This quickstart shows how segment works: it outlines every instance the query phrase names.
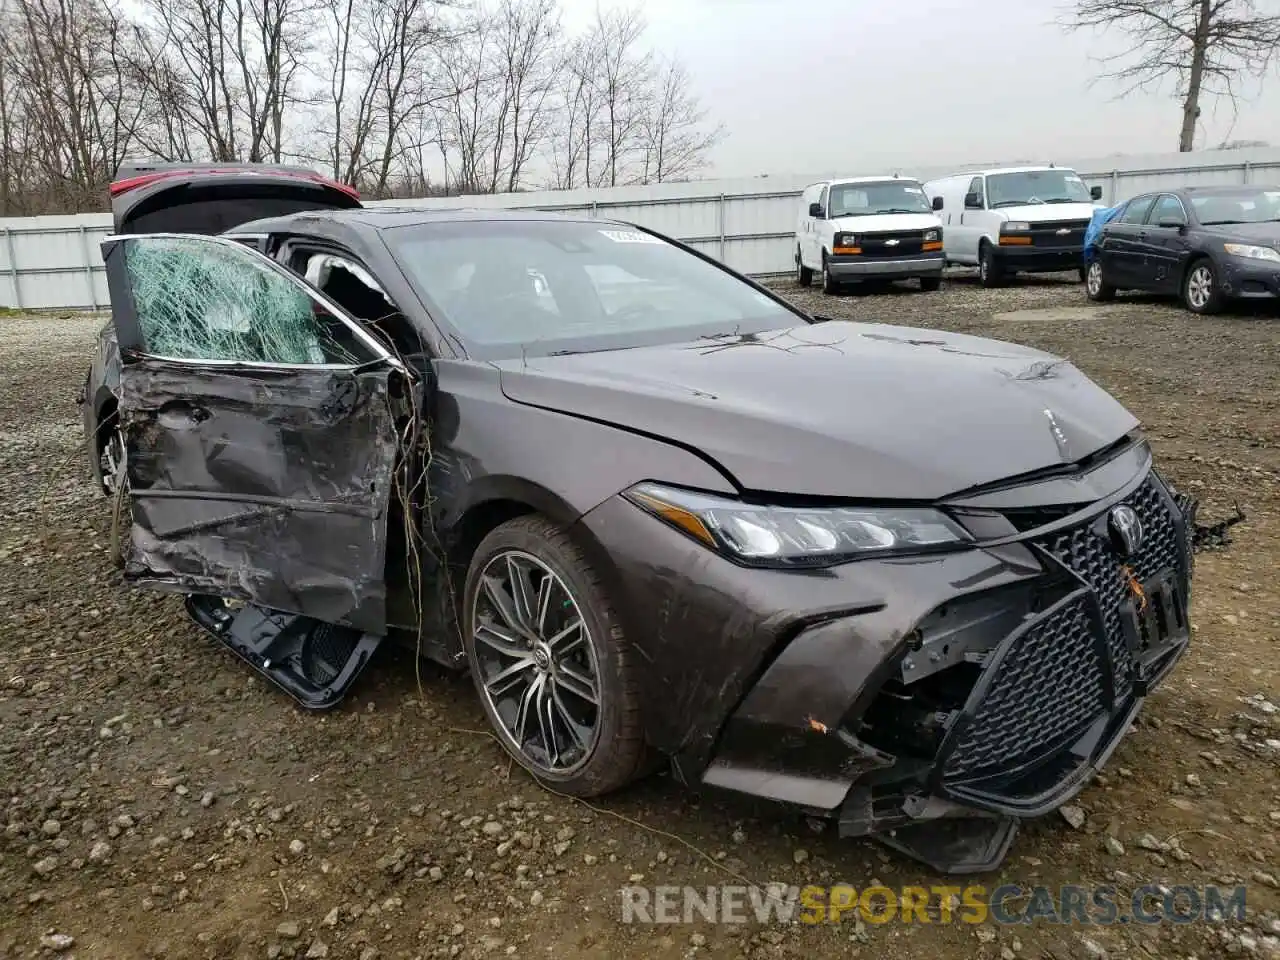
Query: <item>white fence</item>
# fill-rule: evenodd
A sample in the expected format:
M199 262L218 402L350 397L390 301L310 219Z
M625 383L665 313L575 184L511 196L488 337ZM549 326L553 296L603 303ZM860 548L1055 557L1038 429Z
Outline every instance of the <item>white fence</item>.
M554 210L640 224L688 243L745 273L760 276L790 272L799 193L807 184L824 177L787 175L642 187L528 193L390 202L394 205L430 208L473 207ZM111 231L111 217L105 213L82 215L0 219L0 308L81 310L105 308L109 300L98 242ZM1111 203L1148 190L1176 186L1280 182L1280 148L1255 148L1242 150L1122 157L1057 163L1076 169L1088 184L1102 186L1104 201ZM1001 164L991 163L942 168L902 169L898 172L925 180L960 170Z

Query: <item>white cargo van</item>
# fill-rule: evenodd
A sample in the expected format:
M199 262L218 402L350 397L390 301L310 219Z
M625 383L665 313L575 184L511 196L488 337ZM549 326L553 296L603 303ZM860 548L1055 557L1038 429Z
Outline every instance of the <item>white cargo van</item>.
M808 285L816 272L821 278L824 292L835 294L843 284L863 281L919 278L923 290L938 290L944 265L942 227L918 180L894 176L882 176L820 181L809 186L803 191L794 252L798 283Z
M947 234L946 257L947 263L978 266L983 286L995 286L1020 271L1051 271L1076 270L1084 278L1083 249L1085 231L1101 193L1101 187L1088 188L1074 170L1050 165L971 171L937 179L923 185L934 209L938 211Z

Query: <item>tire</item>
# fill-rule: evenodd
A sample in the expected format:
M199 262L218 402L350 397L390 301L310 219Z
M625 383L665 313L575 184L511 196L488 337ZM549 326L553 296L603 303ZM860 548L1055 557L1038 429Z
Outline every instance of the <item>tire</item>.
M984 242L981 246L979 253L979 276L982 286L986 288L994 288L1002 285L1004 281L1004 273L994 254L992 246L988 243Z
M471 561L463 594L464 645L475 685L487 717L501 746L539 782L558 792L580 797L598 796L620 788L648 772L651 756L643 738L637 678L630 664L630 650L602 584L579 548L561 528L539 515L525 515L500 525L482 540ZM524 584L525 605L513 610L513 577ZM539 628L537 610L544 610ZM581 626L573 632L575 618Z
M1115 287L1105 282L1101 261L1093 260L1087 268L1085 278L1087 299L1098 302L1110 301L1115 297L1116 291Z
M920 282L921 290L927 292L935 292L940 289L942 281L941 277L921 277Z
M804 266L799 248L796 249L796 282L802 287L810 287L813 277L813 269Z
M113 416L98 427L98 435L105 437L99 452L99 469L102 493L110 499L116 495L117 476L127 485L127 480L120 468L124 465L125 451L124 436L117 419Z
M1189 311L1203 315L1218 313L1224 306L1225 298L1217 282L1215 269L1210 259L1203 257L1190 264L1184 277L1182 287L1182 295L1183 303Z
M828 257L824 251L822 261L822 289L825 294L832 295L838 294L841 289L839 282L830 274Z

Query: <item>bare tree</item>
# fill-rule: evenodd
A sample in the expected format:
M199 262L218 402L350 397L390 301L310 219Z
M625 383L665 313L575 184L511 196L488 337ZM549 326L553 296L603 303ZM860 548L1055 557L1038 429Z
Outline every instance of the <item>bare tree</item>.
M710 126L707 121L707 113L691 90L690 78L683 64L676 60L666 60L658 71L655 92L642 122L643 152L643 183L657 183L685 179L706 165L709 151L723 138L725 131L721 125Z
M1280 15L1263 11L1255 0L1080 0L1065 21L1070 28L1118 29L1128 37L1129 47L1125 52L1105 59L1111 68L1104 77L1126 83L1126 90L1153 88L1172 78L1183 109L1178 151L1192 151L1203 100L1224 98L1235 104L1241 79L1262 77L1274 62L1280 42Z
M561 58L556 43L559 16L554 0L500 0L493 10L482 8L459 44L445 51L440 59L441 82L452 91L437 108L440 152L447 174L464 190L486 193L520 189L530 160L548 132L555 74Z
M0 0L0 213L15 214L102 208L107 184L125 157L226 162L302 159L376 197L429 195L460 191L518 191L543 172L561 188L652 182L687 176L701 167L721 132L709 124L682 66L658 59L643 43L644 23L638 11L601 13L584 35L563 37L558 0L410 0Z

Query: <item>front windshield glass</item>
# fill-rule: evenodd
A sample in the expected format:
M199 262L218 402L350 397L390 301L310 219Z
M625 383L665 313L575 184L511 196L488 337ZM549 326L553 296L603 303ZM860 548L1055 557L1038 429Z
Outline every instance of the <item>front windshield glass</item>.
M650 234L605 222L495 220L430 223L385 230L384 237L406 274L435 314L462 342L469 355L481 359L498 359L628 348L689 341L705 337L764 332L805 322L803 317L724 270Z
M987 198L990 208L1016 205L1066 203L1092 203L1089 189L1074 171L1063 169L1049 169L988 175L986 179Z
M1198 221L1204 225L1243 223L1256 223L1280 220L1280 191L1261 189L1254 190L1236 188L1210 193L1197 191L1190 199Z
M903 213L931 213L931 207L920 184L911 180L897 180L893 181L841 184L830 187L829 218L865 216L880 214Z

